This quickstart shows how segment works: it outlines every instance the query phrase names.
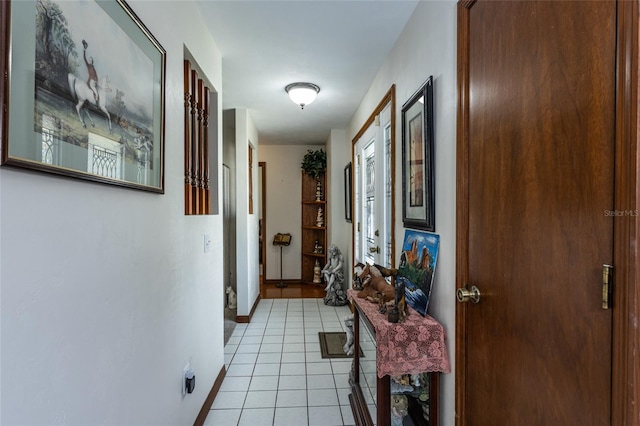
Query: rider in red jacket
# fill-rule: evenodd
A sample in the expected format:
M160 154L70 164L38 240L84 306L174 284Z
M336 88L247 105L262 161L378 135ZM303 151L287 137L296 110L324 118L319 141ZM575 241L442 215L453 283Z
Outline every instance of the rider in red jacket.
M97 89L98 82L98 78L96 70L95 70L93 57L87 58L86 54L86 50L88 46L88 44L85 40L81 40L84 48L83 55L85 63L87 67L88 73L88 78L87 83L93 92L96 103L98 103L99 95Z

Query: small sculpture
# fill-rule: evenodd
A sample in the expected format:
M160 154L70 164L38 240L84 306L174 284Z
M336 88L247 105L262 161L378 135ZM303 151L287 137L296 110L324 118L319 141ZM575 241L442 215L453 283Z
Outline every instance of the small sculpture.
M323 200L322 185L320 181L318 179L316 186L316 201L321 201Z
M408 310L406 305L405 292L405 283L404 279L395 279L395 299L394 306L389 310L388 315L388 321L392 323L402 322L405 318L407 314Z
M381 293L385 303L395 300L395 289L385 279L379 268L375 265L367 264L361 271L357 278L363 289L357 293L357 297L362 298L366 298L371 301L373 300L378 301L379 297L376 293Z
M320 253L319 250L319 241L317 240L315 240L314 244L314 248L313 253Z
M354 315L352 314L344 318L344 321L347 340L343 347L345 354L349 356L353 355L354 351L354 332L353 328L354 324Z
M398 376L392 376L390 384L390 390L392 394L413 392L414 388L410 383L407 375L400 375Z
M322 207L319 207L317 213L316 222L316 226L318 227L322 227L324 226L323 209Z
M408 398L404 395L391 395L391 426L402 426L404 417L408 416Z
M237 307L237 294L230 285L228 286L227 286L225 291L227 295L227 307L230 309L236 309Z
M321 275L321 267L319 261L316 259L314 267L314 270L313 283L318 284L320 284L322 282Z
M386 268L376 264L368 264L364 265L359 263L355 266L354 279L354 289L357 284L362 289L356 294L358 298L365 298L370 302L378 304L380 313L386 313L389 306L388 318L389 322L402 322L406 316L408 311L406 305L404 293L404 281L401 279L395 279L395 287L387 282L385 278L390 276L397 277L398 273L397 269Z
M352 288L355 290L359 291L363 289L362 284L362 276L365 266L365 264L359 262L354 266L353 281Z
M344 278L343 265L343 256L337 246L333 244L328 247L329 258L327 263L322 270L322 273L327 284L325 290L327 293L324 298L324 304L332 306L343 306L347 304L347 299L346 292L343 287Z

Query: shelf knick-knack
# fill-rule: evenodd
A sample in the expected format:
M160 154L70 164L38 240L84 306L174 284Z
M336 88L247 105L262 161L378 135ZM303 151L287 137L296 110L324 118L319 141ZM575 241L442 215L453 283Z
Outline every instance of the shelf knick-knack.
M323 194L322 185L319 179L316 184L316 201L322 201L323 199Z
M324 226L323 209L322 207L319 207L317 213L316 222L316 226L318 227L322 227Z
M319 261L316 259L314 267L313 283L318 284L322 282L321 277L321 267Z

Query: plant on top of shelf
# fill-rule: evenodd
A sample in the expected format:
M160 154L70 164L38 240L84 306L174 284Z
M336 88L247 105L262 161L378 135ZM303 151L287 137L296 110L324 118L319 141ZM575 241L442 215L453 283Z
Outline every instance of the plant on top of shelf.
M309 150L308 151L303 158L303 161L301 167L304 173L312 177L317 180L320 176L326 169L326 152L322 149L320 149L315 151Z

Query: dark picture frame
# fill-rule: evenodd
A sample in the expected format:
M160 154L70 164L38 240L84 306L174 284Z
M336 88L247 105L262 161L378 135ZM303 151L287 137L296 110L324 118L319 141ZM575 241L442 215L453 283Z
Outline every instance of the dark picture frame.
M346 222L351 223L352 221L352 201L353 197L352 186L352 163L350 162L344 167L344 180L345 202L345 218Z
M431 75L424 84L409 99L402 107L402 167L403 223L405 227L435 232L435 191L434 170L433 79Z
M51 0L24 1L3 1L0 13L3 31L0 66L9 78L0 83L0 95L2 134L2 165L15 167L164 194L165 60L166 52L124 0L74 2Z

